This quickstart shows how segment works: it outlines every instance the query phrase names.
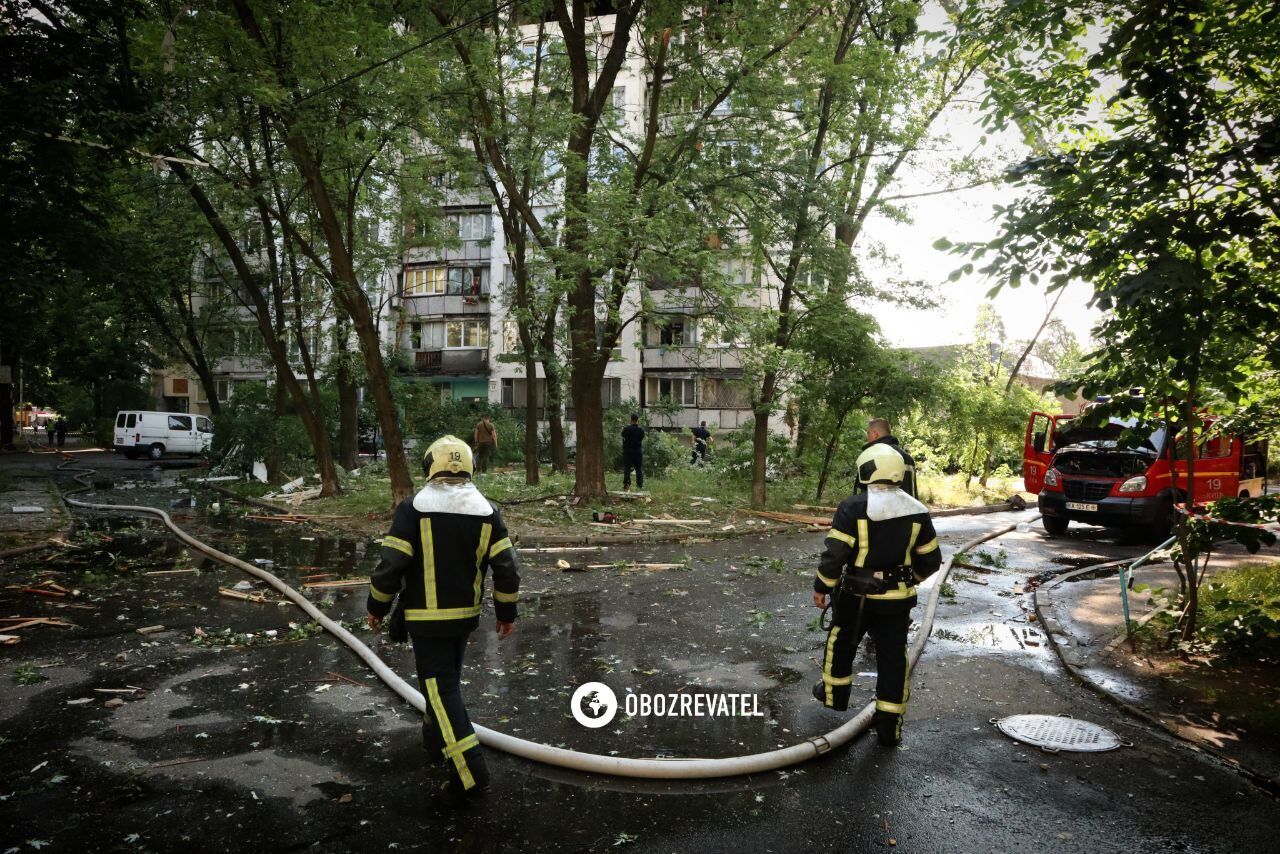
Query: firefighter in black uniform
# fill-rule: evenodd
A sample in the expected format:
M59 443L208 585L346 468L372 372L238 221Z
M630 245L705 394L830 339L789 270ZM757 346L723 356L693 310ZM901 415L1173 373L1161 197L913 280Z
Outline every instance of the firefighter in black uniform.
M899 440L892 434L890 422L883 418L874 418L869 420L866 435L867 442L863 447L863 451L877 445L891 447L901 455L905 469L900 488L913 498L918 498L914 460L901 446ZM866 492L866 484L855 478L854 493Z
M901 741L901 726L909 694L909 662L907 644L910 611L916 603L916 584L935 572L942 562L937 539L927 508L900 488L905 468L901 453L886 444L872 444L857 458L858 480L867 490L844 499L836 511L815 578L813 600L816 607L833 609L832 624L826 639L821 681L814 686L814 696L830 709L847 710L852 683L854 656L864 634L869 632L875 642L878 672L874 721L881 744L892 746Z
M499 512L470 481L473 468L470 446L456 437L444 436L429 447L422 462L428 485L397 508L389 534L382 541L381 561L373 573L367 603L369 626L377 631L390 611L392 639L412 638L418 679L426 705L423 723L424 739L429 755L449 767L446 795L456 805L488 787L489 773L462 699L460 677L467 639L480 621L485 574L492 572L496 628L500 641L512 633L516 619L519 584L519 562Z

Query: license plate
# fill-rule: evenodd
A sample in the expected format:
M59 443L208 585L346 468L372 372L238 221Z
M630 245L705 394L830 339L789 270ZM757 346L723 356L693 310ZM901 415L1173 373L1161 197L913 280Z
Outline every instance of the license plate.
M1067 502L1066 505L1067 509L1085 512L1098 512L1098 505L1091 503Z

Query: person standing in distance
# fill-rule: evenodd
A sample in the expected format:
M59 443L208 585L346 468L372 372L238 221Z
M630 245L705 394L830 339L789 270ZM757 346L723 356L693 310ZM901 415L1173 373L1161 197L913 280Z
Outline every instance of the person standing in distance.
M868 423L866 434L866 443L861 450L865 451L876 445L884 445L892 448L902 457L904 465L904 474L900 489L913 498L918 498L915 470L915 461L901 446L899 440L892 434L890 422L883 418L871 418ZM854 493L866 492L866 485L855 477Z
M621 430L624 474L623 489L630 491L630 477L633 467L635 471L637 489L643 489L644 476L643 469L643 442L646 434L644 429L639 426L639 415L633 412L630 416L630 423Z
M423 725L424 742L430 758L447 764L449 777L444 790L449 803L460 806L488 787L490 775L462 698L460 678L468 637L478 627L486 574L493 575L493 598L498 640L504 640L514 631L520 582L518 559L499 511L472 484L472 452L463 440L445 435L428 448L422 463L428 482L424 488L397 508L389 533L382 539L381 560L372 575L367 601L368 625L377 632L395 603L391 623L393 640L401 640L399 626L412 642L419 685L426 703Z
M708 458L709 444L712 439L711 434L707 427L706 421L701 421L699 426L691 428L694 443L691 464L705 464Z
M911 610L917 602L916 585L937 571L942 562L936 533L927 508L900 488L905 468L901 454L886 444L873 444L857 458L858 480L867 490L848 497L837 507L813 583L813 605L833 611L823 656L822 679L814 685L813 696L830 709L847 710L853 678L853 660L864 633L870 633L876 643L877 673L874 723L881 745L898 745L909 695L909 653L907 639Z
M489 413L485 413L479 422L475 425L473 433L473 443L476 452L475 467L476 472L483 473L487 472L493 455L496 450L498 439L496 428L493 424Z

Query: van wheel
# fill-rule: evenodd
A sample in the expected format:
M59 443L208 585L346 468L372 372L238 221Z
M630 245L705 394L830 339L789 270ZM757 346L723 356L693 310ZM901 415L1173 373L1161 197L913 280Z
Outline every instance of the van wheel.
M152 460L158 460L162 458L165 449L163 444L159 443L153 443L149 448L148 452L149 456Z
M1064 535L1067 531L1070 523L1067 518L1044 515L1042 518L1042 524L1046 532L1051 536L1055 537Z

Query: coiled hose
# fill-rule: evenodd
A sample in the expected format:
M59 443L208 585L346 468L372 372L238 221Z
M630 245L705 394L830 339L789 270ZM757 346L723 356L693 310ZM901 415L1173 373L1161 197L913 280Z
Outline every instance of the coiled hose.
M873 701L837 729L784 748L746 756L714 758L641 759L582 753L525 740L474 723L474 729L482 745L533 761L589 773L648 779L708 779L758 773L779 769L815 758L847 743L870 726L874 710ZM264 580L353 650L385 684L420 712L426 711L423 695L388 666L377 654L338 622L325 615L311 601L270 572L206 545L175 524L165 511L153 507L94 503L70 497L93 488L86 480L95 470L82 470L75 478L82 486L63 495L70 505L90 510L158 517L181 542L195 551ZM910 648L910 661L914 668L929 637L939 601L941 588L951 569L952 558L947 558L935 576L923 619ZM1016 525L1009 525L966 542L958 551L963 552L1015 529ZM58 466L61 471L73 461Z

